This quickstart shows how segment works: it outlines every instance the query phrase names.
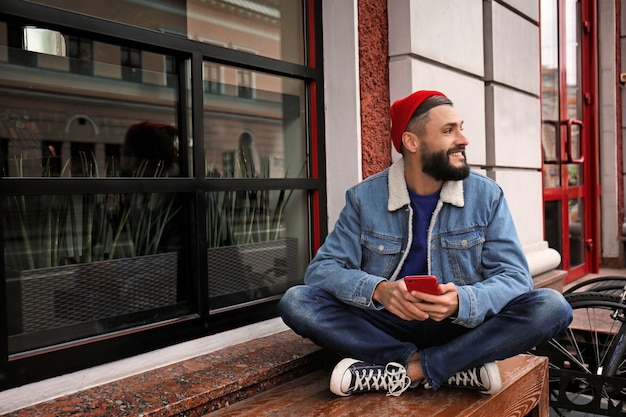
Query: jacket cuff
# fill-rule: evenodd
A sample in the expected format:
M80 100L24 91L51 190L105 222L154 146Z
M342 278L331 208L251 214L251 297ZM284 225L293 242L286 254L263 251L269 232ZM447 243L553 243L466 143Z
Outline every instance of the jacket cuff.
M475 314L474 314L476 303L477 302L472 290L466 286L457 286L458 292L458 302L459 300L458 312L456 318L452 318L454 323L465 327L472 328L481 323L476 323Z
M382 310L384 307L379 303L374 301L373 294L377 286L380 282L387 281L383 278L371 275L368 275L363 277L360 281L359 285L354 294L353 302L358 305L369 309Z

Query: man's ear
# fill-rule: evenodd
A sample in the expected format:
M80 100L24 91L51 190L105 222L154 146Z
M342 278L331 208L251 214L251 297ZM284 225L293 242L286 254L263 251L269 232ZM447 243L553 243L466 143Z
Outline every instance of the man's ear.
M405 150L412 153L416 152L417 149L419 145L419 142L417 137L414 133L408 132L404 132L402 135L401 140L402 138L402 144Z

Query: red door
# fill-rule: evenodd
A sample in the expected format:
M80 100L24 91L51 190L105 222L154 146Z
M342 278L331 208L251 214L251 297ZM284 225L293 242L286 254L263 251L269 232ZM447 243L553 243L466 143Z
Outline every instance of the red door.
M542 86L542 124L544 224L546 241L562 255L561 268L568 272L566 283L590 272L597 272L599 266L598 251L598 190L595 106L596 95L595 14L595 0L541 0Z

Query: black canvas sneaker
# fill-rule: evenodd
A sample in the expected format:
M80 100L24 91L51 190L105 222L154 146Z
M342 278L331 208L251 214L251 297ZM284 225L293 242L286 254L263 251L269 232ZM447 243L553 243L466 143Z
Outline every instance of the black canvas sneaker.
M355 393L360 393L374 391L387 391L387 395L398 396L408 389L411 384L411 380L405 367L398 363L391 362L386 365L377 365L364 362L353 359L347 358L339 362L335 367L331 375L330 384L330 390L335 394L341 396L348 396Z
M502 383L499 368L495 362L491 362L480 366L456 373L455 375L448 379L449 380L441 385L452 387L472 389L480 391L485 394L492 394L498 392L502 387Z

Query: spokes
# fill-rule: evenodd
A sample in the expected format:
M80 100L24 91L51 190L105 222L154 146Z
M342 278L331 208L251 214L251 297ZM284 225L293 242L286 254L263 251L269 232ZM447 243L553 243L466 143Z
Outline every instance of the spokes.
M614 377L603 376L603 370L610 368L606 365L612 359L608 355L614 355L610 347L618 342L620 333L626 329L621 329L622 322L610 316L614 311L623 307L618 298L604 294L592 293L566 295L574 311L574 318L568 329L548 343L537 348L538 353L550 357L550 387L552 392L551 405L557 413L562 412L566 415L571 415L564 410L577 410L575 415L585 415L580 413L590 413L594 415L619 416L626 416L626 410L622 403L626 398L626 379L621 379L626 373L626 361L622 356L623 352L618 354L611 362L616 363Z

